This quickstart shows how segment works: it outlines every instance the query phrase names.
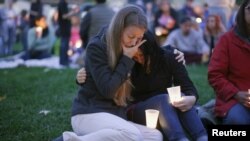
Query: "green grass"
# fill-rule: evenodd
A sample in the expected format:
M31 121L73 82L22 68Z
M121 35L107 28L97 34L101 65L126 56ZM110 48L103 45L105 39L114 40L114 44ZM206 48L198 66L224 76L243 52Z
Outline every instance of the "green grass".
M75 83L75 75L77 70L66 69L62 70L50 70L42 68L29 68L22 67L15 69L10 69L0 70L0 141L27 141L31 140L36 141L50 141L60 135L64 131L71 130L70 121L70 113L72 100L77 92L77 87ZM190 76L199 92L200 96L199 102L204 103L213 97L213 92L207 82L207 66L190 66L188 69ZM42 110L50 110L51 112L46 115L38 113Z
M198 101L201 104L203 104L209 100L213 98L214 98L214 92L210 85L208 84L207 75L207 66L203 65L199 66L194 65L192 66L188 66L187 68L189 75L192 80L194 84L197 89L198 93L200 97Z
M71 103L74 96L77 92L77 88L75 84L75 76L76 70L64 69L66 70L51 70L47 72L47 70L42 68L17 68L19 69L4 70L0 70L0 97L7 97L0 102L0 140L7 141L27 141L31 140L40 141L47 141L51 140L57 136L61 133L66 130L71 130L70 121L70 115ZM42 110L49 110L52 112L46 115L38 113Z

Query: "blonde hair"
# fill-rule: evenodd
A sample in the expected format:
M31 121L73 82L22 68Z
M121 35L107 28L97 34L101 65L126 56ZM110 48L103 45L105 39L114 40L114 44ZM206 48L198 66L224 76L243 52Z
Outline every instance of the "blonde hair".
M112 70L114 70L118 62L118 61L122 55L123 50L122 49L121 42L122 34L125 28L131 26L138 26L136 27L147 29L147 21L143 11L139 7L130 5L121 9L113 18L108 28L107 34L106 34L108 57L109 65ZM126 106L127 104L127 100L131 99L130 91L131 93L131 86L130 79L128 79L120 86L116 92L114 99L113 99L115 103L119 106Z

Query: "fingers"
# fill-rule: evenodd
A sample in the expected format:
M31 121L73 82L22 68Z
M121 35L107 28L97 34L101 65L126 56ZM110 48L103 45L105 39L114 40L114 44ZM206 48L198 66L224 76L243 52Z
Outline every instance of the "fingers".
M85 71L86 72L85 68L84 67L82 68L77 72L84 72Z
M77 76L77 81L80 83L84 83L86 79L86 72L85 68L82 68L78 71Z
M177 55L175 59L179 62L183 62L184 65L185 63L184 53L180 51L179 51L176 49L174 49L174 54Z
M140 41L137 45L136 45L132 47L127 47L123 45L122 44L123 50L123 54L129 57L129 58L133 58L136 53L137 52L139 47L144 43L147 41L145 40Z
M179 109L180 111L184 112L188 110L189 109L188 106L187 107L184 103L180 102L173 102L173 106Z
M175 58L178 62L186 61L184 59L184 56L181 54L179 55Z
M80 83L84 83L86 79L86 75L81 75L80 73L77 77L77 81Z
M146 42L145 38L144 40L143 40L136 45L137 48L141 46L142 44Z

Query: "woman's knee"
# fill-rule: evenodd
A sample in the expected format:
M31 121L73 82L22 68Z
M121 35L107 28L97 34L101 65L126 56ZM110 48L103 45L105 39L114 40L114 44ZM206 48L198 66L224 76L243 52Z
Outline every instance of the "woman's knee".
M152 138L152 141L163 141L163 136L161 132L159 130L155 129L156 130L152 130L152 134L150 138Z
M162 94L152 97L153 100L158 103L162 105L163 103L165 105L166 104L170 105L169 98L170 97L166 94Z
M237 104L233 106L230 110L225 118L224 117L223 123L226 124L250 124L250 120L249 122L250 117L248 116L249 114L247 111L247 110L244 106L240 104Z
M138 129L132 129L128 130L124 130L120 131L120 134L122 134L123 138L126 138L126 141L140 141L144 140L142 135Z

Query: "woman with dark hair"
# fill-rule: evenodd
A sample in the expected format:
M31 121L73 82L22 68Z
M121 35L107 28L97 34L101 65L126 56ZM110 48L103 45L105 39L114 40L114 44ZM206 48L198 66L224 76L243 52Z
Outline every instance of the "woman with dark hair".
M209 65L208 70L208 79L210 84L214 89L216 93L216 97L215 112L216 116L222 119L222 124L250 124L250 70L250 63L248 62L250 59L250 0L244 0L238 12L236 20L236 25L229 31L222 36L214 49Z
M35 25L34 27L29 29L28 31L28 35L27 39L28 43L28 47L23 57L21 57L25 60L30 59L41 59L46 58L51 56L51 51L55 42L56 38L55 38L54 34L47 24L45 16L41 15L40 15L36 17L35 21Z
M134 87L132 91L132 95L134 100L131 104L128 109L128 116L131 121L142 124L146 124L145 113L145 109L156 109L160 111L159 120L159 127L169 141L179 140L184 141L189 140L185 133L186 129L192 139L198 141L207 141L207 135L205 130L195 110L194 106L198 99L198 95L196 89L193 84L189 77L185 67L183 64L177 62L173 53L167 46L162 48L158 44L155 39L155 37L151 32L146 32L143 38L148 41L140 47L137 53L134 57L136 63L132 70L131 75L131 81ZM169 102L169 97L166 89L173 86L181 86L182 96L180 100L175 102ZM191 123L196 123L195 125Z

